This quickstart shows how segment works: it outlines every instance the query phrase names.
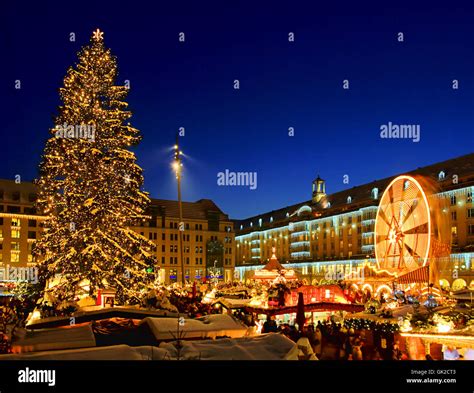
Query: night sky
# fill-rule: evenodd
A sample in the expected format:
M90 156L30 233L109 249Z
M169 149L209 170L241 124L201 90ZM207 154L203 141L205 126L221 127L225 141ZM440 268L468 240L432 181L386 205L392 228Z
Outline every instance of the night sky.
M183 183L183 200L212 199L233 218L242 218L310 199L312 181L318 174L326 180L326 189L330 193L433 163L473 152L474 64L474 5L467 1L444 6L418 2L357 2L288 2L224 1L214 3L202 1L110 2L38 2L34 4L10 1L2 4L0 30L0 68L1 154L0 177L13 179L19 173L25 181L35 178L41 154L59 104L58 90L68 67L77 61L76 52L89 41L92 31L98 27L105 32L105 43L118 58L119 76L117 84L130 79L131 87L128 101L134 114L130 123L142 131L143 141L134 149L145 174L145 188L155 198L176 199L176 185L170 166L175 135L179 127L185 127L186 136L180 140L186 156ZM216 173L226 170L257 172L258 187L219 187ZM380 125L389 123L421 125L421 140L380 139ZM343 79L349 79L350 90L343 90ZM295 32L295 42L288 42L288 32ZM459 80L459 90L452 89L453 78ZM179 32L185 32L185 43L178 42ZM233 89L234 79L240 80L240 90ZM21 79L21 90L15 90L14 82ZM69 42L70 32L76 33L76 42ZM288 127L294 127L295 136L288 137ZM343 184L343 175L349 175L350 185ZM398 32L404 32L404 42L398 42Z

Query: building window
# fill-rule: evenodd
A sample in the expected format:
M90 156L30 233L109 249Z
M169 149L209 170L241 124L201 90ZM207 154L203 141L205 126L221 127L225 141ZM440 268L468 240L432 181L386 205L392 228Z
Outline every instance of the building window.
M451 205L456 205L456 195L451 195L450 200Z
M11 250L16 251L20 251L20 244L17 242L12 242L11 245Z
M468 235L474 235L474 224L468 224Z
M468 203L472 203L472 191L468 191L467 193L466 202Z
M19 262L19 254L17 253L11 253L11 259L10 257L11 262Z
M455 211L451 212L451 219L454 221L458 220L457 219L457 213L458 212Z
M352 202L352 198L353 197L349 196L347 198L347 204L351 204Z
M14 227L19 227L21 226L20 221L20 219L16 218L12 218L11 222L11 226Z
M28 231L28 239L36 239L36 232L34 231Z
M11 232L11 237L15 239L21 238L20 237L20 231L17 229L12 229Z
M34 215L36 214L36 209L33 207L24 207L24 212L25 214Z
M457 228L456 226L452 226L451 229L451 233L453 237L457 237Z
M29 219L28 222L28 226L31 227L36 227L37 225L37 224L36 220L32 219Z
M474 208L469 208L471 209L467 209L467 217L470 218L474 218Z
M7 206L7 213L21 213L21 209L20 206Z

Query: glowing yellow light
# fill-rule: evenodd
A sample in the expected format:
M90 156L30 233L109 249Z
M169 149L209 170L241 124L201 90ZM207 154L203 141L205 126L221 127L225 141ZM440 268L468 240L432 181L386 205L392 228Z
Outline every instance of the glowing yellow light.
M395 243L396 239L396 231L393 227L389 232L388 239L391 244Z
M451 328L450 324L441 322L438 322L437 327L438 334L439 333L446 333L450 331L451 329Z
M408 332L414 329L412 327L409 320L405 319L400 327L400 331L403 332Z

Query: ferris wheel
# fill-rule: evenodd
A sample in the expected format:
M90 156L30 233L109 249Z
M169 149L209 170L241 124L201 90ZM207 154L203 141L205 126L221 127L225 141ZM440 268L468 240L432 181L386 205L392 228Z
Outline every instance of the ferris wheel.
M383 193L377 212L375 223L375 255L379 269L383 269L391 271L409 271L427 265L431 244L432 226L429 202L425 192L419 182L411 176L403 175L393 179Z

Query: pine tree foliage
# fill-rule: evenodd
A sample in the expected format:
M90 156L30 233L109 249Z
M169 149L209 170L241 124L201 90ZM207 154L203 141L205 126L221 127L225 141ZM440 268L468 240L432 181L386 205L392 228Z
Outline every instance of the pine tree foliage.
M125 100L128 92L127 87L115 85L117 74L117 60L104 45L102 33L96 30L89 45L84 47L78 54L79 62L68 69L60 95L62 102L40 164L40 176L37 182L39 189L37 204L40 211L49 218L44 222L44 234L35 247L35 257L40 260L45 274L43 278L58 283L49 290L59 300L73 300L77 294L79 285L88 284L90 295L96 295L99 288L112 287L117 291L118 302L136 303L143 292L147 290L152 279L146 269L153 266L153 244L132 229L133 225L138 225L147 218L143 215L149 202L148 194L140 190L143 183L142 169L137 165L135 154L129 149L140 141L140 132L127 122L132 115Z

